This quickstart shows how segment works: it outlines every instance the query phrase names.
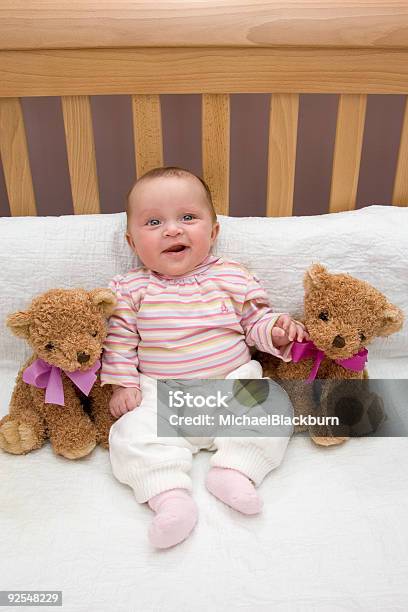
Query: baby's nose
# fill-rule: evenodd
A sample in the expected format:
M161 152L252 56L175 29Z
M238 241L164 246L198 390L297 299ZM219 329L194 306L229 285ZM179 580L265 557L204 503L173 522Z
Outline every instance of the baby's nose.
M164 230L164 234L173 236L182 233L182 228L176 223L171 223L167 224Z

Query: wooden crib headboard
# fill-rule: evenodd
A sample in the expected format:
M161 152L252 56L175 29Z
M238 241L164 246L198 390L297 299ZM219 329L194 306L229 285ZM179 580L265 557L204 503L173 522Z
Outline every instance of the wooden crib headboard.
M0 12L0 149L11 215L36 215L36 207L20 98L26 96L61 96L74 209L78 215L100 212L94 142L89 96L100 94L131 94L137 175L163 163L160 93L202 93L202 139L203 175L212 190L218 214L228 214L229 190L229 134L230 116L229 93L271 93L266 214L270 216L288 216L292 214L299 98L299 93L338 93L339 101L330 200L330 213L355 208L365 116L367 94L408 94L408 4L390 0L331 1L309 0L303 2L250 0L200 1L177 1L85 0L75 5L70 0L3 0ZM406 102L392 201L394 205L408 205L408 106Z

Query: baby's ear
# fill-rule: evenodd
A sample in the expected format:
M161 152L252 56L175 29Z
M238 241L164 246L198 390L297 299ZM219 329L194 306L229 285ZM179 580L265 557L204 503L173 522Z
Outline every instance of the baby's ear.
M388 302L382 314L379 331L378 329L377 334L380 336L388 336L400 330L403 324L404 320L404 316L403 311L399 308Z
M304 287L307 292L321 285L324 280L328 278L329 274L324 266L318 263L314 264L306 271L303 282Z
M106 288L97 288L89 292L90 298L93 304L97 306L106 318L110 317L113 313L115 309L117 302L116 296L110 289Z
M30 311L19 311L9 315L6 320L6 324L12 332L16 336L27 339L29 338L29 326L32 320Z

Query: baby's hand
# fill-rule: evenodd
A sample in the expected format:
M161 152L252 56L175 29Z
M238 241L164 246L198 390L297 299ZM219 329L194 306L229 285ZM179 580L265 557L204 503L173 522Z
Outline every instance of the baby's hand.
M295 340L300 342L303 340L309 340L309 335L304 325L301 323L293 319L288 315L280 315L280 316L275 323L272 329L272 340L275 347L281 347L286 345Z
M131 411L137 407L140 403L142 398L141 391L133 386L128 388L117 386L113 386L114 391L109 403L109 408L111 413L114 417L118 418L127 412Z

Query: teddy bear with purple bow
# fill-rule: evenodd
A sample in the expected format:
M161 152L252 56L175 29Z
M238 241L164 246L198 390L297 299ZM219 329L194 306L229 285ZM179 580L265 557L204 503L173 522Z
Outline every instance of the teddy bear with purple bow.
M110 385L101 387L99 378L100 358L107 331L107 320L115 308L116 298L110 289L99 288L88 291L83 289L52 289L34 298L27 310L9 314L7 324L12 333L28 342L34 353L19 370L10 403L9 414L0 420L0 449L13 454L24 454L41 447L48 437L55 453L70 459L78 459L90 453L97 444L107 448L110 427L115 420L109 412L109 402L112 391Z
M382 399L369 391L367 367L368 353L367 347L377 336L388 336L400 330L403 324L404 316L402 310L389 302L383 294L368 283L346 274L330 274L322 264L314 264L304 275L304 316L299 319L307 329L310 339L302 342L293 342L291 362L282 362L267 354L257 354L256 358L261 361L265 375L279 381L289 394L294 406L295 414L301 416L327 416L336 417L338 424L332 426L316 424L308 428L314 443L327 446L342 443L352 435L364 435L374 431L383 418ZM305 427L297 427L296 431L303 431Z

